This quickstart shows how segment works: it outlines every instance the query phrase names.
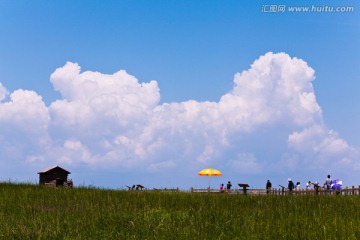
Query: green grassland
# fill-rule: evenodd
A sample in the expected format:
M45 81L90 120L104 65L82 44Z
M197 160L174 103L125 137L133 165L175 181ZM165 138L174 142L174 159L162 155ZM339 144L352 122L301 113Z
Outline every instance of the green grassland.
M0 183L0 239L360 239L360 196L247 196L234 194L208 193L191 193L177 192L171 193L148 191L124 191L87 188L76 188L72 189L43 187L24 184Z

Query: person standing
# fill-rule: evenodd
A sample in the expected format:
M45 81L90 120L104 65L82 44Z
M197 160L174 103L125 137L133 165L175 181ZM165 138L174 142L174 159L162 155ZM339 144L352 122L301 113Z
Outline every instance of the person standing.
M332 181L329 174L328 176L327 174L327 178L324 184L324 186L326 189L327 194L330 194L331 187Z
M227 186L227 192L230 192L232 185L230 181L228 181Z
M224 184L222 183L220 187L220 192L223 192L224 190Z
M289 195L290 193L291 195L294 188L294 183L293 182L289 177L288 181L288 185Z
M272 182L271 184L270 180L267 180L266 186L266 190L267 194L270 194L272 186Z
M308 181L306 184L306 190L310 190L311 186L311 181Z
M301 189L300 182L297 182L296 185L296 191L300 191Z

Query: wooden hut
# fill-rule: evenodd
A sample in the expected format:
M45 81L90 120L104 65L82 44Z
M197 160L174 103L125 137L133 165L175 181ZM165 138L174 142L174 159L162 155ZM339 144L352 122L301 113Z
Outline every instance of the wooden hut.
M57 186L63 186L65 185L63 184L68 182L68 174L70 174L70 172L58 166L53 166L55 167L48 168L42 171L38 172L39 176L39 184L47 184L52 183L56 185Z

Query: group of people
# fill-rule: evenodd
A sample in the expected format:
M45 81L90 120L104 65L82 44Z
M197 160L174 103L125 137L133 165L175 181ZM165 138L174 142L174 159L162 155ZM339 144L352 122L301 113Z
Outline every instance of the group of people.
M232 185L230 181L229 180L226 186L226 191L229 192L230 192ZM225 191L223 182L220 186L220 192L224 192Z
M301 191L300 182L298 182L297 181L296 186L290 177L288 180L288 184L287 188L290 193L294 190ZM311 185L313 185L313 188L317 193L320 187L319 183L316 180L313 184L310 180L306 184L306 190L310 190L311 189ZM326 190L329 194L330 193L332 182L330 175L327 175L327 177L323 186ZM268 181L267 179L266 188L268 194L271 192L272 184L269 179ZM282 187L283 191L285 190L285 187L281 185L278 185Z
M296 186L290 178L288 180L288 188L289 192L292 192L294 190L301 190L300 182L298 182L297 181Z
M288 180L288 184L287 188L290 193L294 190L299 191L301 190L300 182L298 182L297 181L296 186L290 177ZM320 186L318 182L316 181L312 183L313 182L309 181L306 184L306 190L310 190L311 189L311 185L313 185L313 189L317 192L319 191ZM329 194L330 192L332 183L333 183L331 178L330 175L327 175L327 177L323 186L326 190ZM223 182L220 186L220 192L230 192L231 190L232 185L230 181L229 180L226 186L226 190ZM266 186L266 190L268 194L270 193L272 188L272 184L270 180L267 180ZM278 185L281 186L283 191L285 191L286 186Z

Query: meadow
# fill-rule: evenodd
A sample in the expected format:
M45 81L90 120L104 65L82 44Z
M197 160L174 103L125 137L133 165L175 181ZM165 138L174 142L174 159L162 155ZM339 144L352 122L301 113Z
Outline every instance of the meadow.
M175 192L171 193L150 191L132 191L110 190L83 187L74 189L44 187L28 184L0 183L0 239L360 239L360 201L359 196L321 196L317 195L291 196L249 196L221 193L197 193Z

